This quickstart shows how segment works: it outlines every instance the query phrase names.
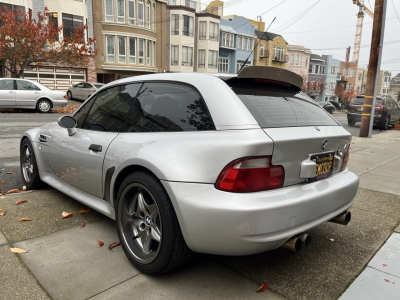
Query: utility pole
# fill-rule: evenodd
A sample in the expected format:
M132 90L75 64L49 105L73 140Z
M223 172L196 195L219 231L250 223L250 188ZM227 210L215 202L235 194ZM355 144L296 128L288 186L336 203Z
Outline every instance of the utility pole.
M362 117L359 137L371 137L373 122L375 111L375 107L379 77L380 65L382 53L384 36L385 23L387 0L376 0L374 13L373 30L367 78L366 89L365 93Z

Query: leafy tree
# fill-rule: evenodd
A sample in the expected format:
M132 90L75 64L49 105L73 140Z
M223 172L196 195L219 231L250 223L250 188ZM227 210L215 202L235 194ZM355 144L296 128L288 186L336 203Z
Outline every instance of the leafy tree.
M335 92L336 96L338 96L341 100L343 104L343 105L355 98L360 94L356 92L354 87L350 88L352 89L347 89L344 85L340 85L336 87Z
M321 92L325 90L326 88L326 84L323 79L320 79L312 81L307 80L306 76L303 76L303 84L301 88L301 91L308 95Z
M69 66L87 66L91 58L96 55L96 51L93 47L95 39L88 38L86 43L84 33L88 26L86 25L80 28L75 28L61 39L57 38L64 27L56 24L47 22L49 9L45 8L44 14L39 12L35 20L30 13L23 13L21 10L15 11L0 8L0 64L11 73L11 77L16 78L22 77L24 71L27 67L32 65L59 64Z

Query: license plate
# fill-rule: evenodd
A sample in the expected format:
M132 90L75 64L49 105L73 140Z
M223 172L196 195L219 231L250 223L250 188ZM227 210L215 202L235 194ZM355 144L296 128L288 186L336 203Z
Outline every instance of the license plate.
M314 178L309 179L310 182L312 182L327 178L331 176L333 172L334 162L334 152L330 152L328 153L323 153L319 154L311 155L310 160L315 162L317 164L316 173Z

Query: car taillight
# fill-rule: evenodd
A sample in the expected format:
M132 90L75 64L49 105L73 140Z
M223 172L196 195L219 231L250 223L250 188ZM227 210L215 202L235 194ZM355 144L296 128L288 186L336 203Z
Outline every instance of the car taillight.
M385 110L386 106L384 105L379 105L381 106L376 106L375 109L378 110Z
M265 156L263 157L252 157L239 159L230 163L223 169L218 178L215 185L217 189L225 191L241 193L250 192L254 192L274 189L282 187L284 182L284 168L281 166L271 166L271 156Z
M356 106L352 103L350 103L350 107L354 107Z
M67 97L65 94L63 98L66 99Z
M344 154L343 159L342 165L340 171L344 170L347 166L349 158L350 144L349 144L347 152Z

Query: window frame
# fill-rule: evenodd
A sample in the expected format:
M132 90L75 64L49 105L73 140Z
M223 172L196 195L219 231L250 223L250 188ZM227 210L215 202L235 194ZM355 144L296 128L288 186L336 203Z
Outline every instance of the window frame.
M136 59L137 55L137 38L135 37L129 37L129 59L128 63L131 64L135 64L137 63ZM131 55L131 40L135 41L134 42L134 49L135 47L134 55ZM131 62L131 58L133 61L135 62Z
M118 36L118 63L121 63L126 64L127 62L126 58L127 50L126 36ZM122 55L121 56L120 51L122 48L120 48L120 40L124 40L124 46L123 51L124 49L124 55ZM120 57L124 57L124 60L126 61L122 61L121 62Z
M106 35L106 61L109 63L114 63L116 62L115 55L116 54L115 47L115 36L113 35ZM109 37L113 39L112 50L113 48L113 53L110 53L108 52L109 48ZM110 62L109 57L113 56L113 61L111 61Z
M182 35L185 36L193 37L194 27L194 17L187 15L182 15L183 24L182 29ZM185 27L186 19L187 21L187 27ZM186 29L188 30L185 30Z
M212 41L219 41L220 30L219 29L219 24L215 22L210 21L209 28L209 40ZM213 27L213 32L211 32L211 31Z
M171 35L179 35L180 33L179 29L180 25L179 23L180 17L180 15L178 14L171 14L171 21L172 19L171 26Z
M278 57L278 61L284 61L284 48L281 46L277 46L275 45L273 49L273 59L274 61L276 57ZM279 54L279 58L278 56Z
M199 40L207 40L207 21L199 21ZM204 35L201 34L204 33ZM205 26L202 26L203 25Z
M171 45L171 66L179 66L179 45ZM174 55L176 52L177 56L176 54L177 57L175 58L178 60L173 60ZM175 50L177 46L177 51L174 51L174 48Z
M151 45L152 41L148 40L147 39L146 52L146 65L151 66L152 47Z
M139 38L138 47L139 45L138 50L138 55L139 61L138 59L139 65L145 65L145 58L146 48L145 50L146 46L145 39ZM140 51L141 42L143 42L143 56L140 55L140 53L141 49Z
M265 45L261 43L260 46L260 57L264 57L265 53Z
M198 68L205 68L206 66L205 62L206 60L206 49L199 49L198 52L199 50L198 56L199 60L198 58ZM204 54L203 57L200 53L200 52ZM203 63L202 61L203 59Z
M104 0L104 8L105 22L114 22L114 0ZM107 2L111 2L111 8L112 14L107 14Z
M219 57L218 60L218 72L221 73L229 73L229 58L225 57Z
M184 46L182 46L182 66L191 66L189 67L193 66L193 57L194 47ZM184 48L187 48L187 57L185 58L184 55ZM191 52L190 63L189 61L185 61L183 60L187 58L188 59L189 59L189 52ZM188 50L191 49L191 51Z
M125 0L116 0L117 16L117 23L125 24L126 22L126 5ZM123 14L121 15L118 14L120 13L119 8L120 8L118 4L119 4L120 1L122 1L122 10Z
M136 23L136 1L134 0L128 0L128 24L133 25L137 24ZM130 12L131 5L132 3L133 5L133 16L132 18Z
M214 50L209 50L208 53L208 68L217 69L218 69L218 51ZM210 59L214 60L211 62L212 64L210 64ZM213 63L215 62L215 66Z
M144 0L138 0L138 13L137 11L138 24L139 26L144 27L145 17L145 11L144 4ZM142 13L142 18L140 18L140 13Z
M150 29L151 27L151 5L150 1L147 1L146 4L146 14L145 16L146 28Z

